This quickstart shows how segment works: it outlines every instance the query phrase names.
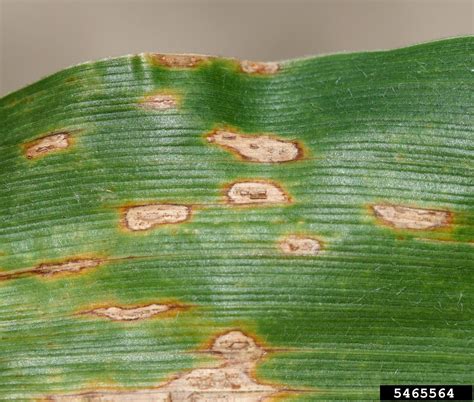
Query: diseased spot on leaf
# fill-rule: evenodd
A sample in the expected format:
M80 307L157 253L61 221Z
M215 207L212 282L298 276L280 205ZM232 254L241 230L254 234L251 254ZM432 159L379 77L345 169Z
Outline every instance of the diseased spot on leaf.
M163 388L163 391L168 392L168 400L175 402L206 401L213 402L230 401L253 402L258 402L280 391L277 387L269 385L262 384L256 381L246 372L238 367L227 366L229 367L196 369L189 373L173 381Z
M258 346L252 338L239 331L235 330L219 336L214 342L210 350L211 353L218 354L223 360L222 364L209 368L198 368L180 375L176 375L174 379L160 386L136 391L96 391L73 395L65 395L49 396L50 400L59 401L124 401L197 402L222 402L226 401L243 402L259 402L283 392L288 393L295 393L300 391L286 388L280 385L263 384L254 377L255 368L258 362L265 354L265 350Z
M28 159L36 158L52 152L63 150L67 148L71 145L70 133L66 132L60 132L45 136L30 142L24 144L25 154Z
M159 225L168 224L176 224L186 221L190 216L191 208L185 205L163 204L148 204L150 205L135 206L126 208L124 219L125 225L129 230L136 231L147 230Z
M172 310L182 308L182 306L167 304L158 304L155 303L143 306L126 307L114 306L98 308L85 312L85 313L107 318L116 321L129 321L146 319Z
M240 181L230 185L226 193L228 202L235 204L273 204L290 203L290 198L284 191L284 190L274 183L263 181Z
M254 339L237 330L233 330L218 337L214 342L211 348L212 352L218 353L229 363L234 364L249 363L254 362L262 358L265 352L261 347L257 345Z
M372 208L377 218L383 221L384 223L399 229L428 230L448 226L451 221L451 212L441 210L423 209L396 205L382 204L380 205L373 205Z
M192 68L197 66L212 59L212 57L200 55L188 54L175 54L177 55L169 54L152 54L151 56L154 63L164 66L172 68Z
M61 263L53 263L41 264L30 272L37 274L44 276L52 276L61 273L77 273L83 270L92 268L96 267L102 263L102 260L98 259L77 259L75 260L71 260Z
M21 278L31 276L39 276L47 278L62 274L77 274L85 270L91 269L103 264L106 260L98 258L85 259L77 258L75 259L70 259L63 262L47 263L43 263L31 268L20 269L10 272L0 273L0 280L8 280Z
M246 73L253 74L259 74L268 75L275 74L280 68L279 64L274 62L258 62L245 60L240 63L241 70Z
M284 140L267 135L246 135L226 130L215 130L206 137L209 142L214 143L236 153L244 159L252 162L271 163L278 163L292 161L299 159L302 155L302 151L297 142Z
M172 109L177 107L178 103L176 96L169 94L157 94L151 95L146 97L139 105L146 109L163 110Z
M275 386L262 384L251 376L259 360L265 355L265 351L250 337L238 330L233 330L217 337L210 348L210 352L217 354L223 359L223 364L213 368L196 369L173 380L163 387L163 391L167 391L171 401L227 401L235 400L253 402L261 401L265 398L282 390Z
M321 247L321 245L319 241L313 238L309 237L292 235L285 238L279 244L281 250L286 254L301 256L307 256L311 255L314 256L319 254Z

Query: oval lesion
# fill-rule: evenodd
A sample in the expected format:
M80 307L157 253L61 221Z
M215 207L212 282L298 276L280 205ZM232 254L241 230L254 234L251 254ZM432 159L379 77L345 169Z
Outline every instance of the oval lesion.
M25 156L29 159L34 159L48 154L54 152L64 150L72 145L72 137L70 132L64 131L60 131L62 132L57 132L46 135L32 141L26 143L22 145L24 152Z

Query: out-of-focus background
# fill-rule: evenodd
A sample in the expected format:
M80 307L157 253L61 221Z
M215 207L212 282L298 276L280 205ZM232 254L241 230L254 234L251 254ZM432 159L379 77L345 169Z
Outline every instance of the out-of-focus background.
M71 0L0 0L0 96L68 66L90 60L146 51L177 53L201 53L259 60L277 60L325 53L393 48L430 40L474 33L474 0Z

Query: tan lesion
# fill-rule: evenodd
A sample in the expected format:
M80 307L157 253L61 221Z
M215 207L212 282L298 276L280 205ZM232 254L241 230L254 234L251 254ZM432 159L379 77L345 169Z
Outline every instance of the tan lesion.
M146 205L132 206L123 208L123 217L122 222L126 229L133 231L143 231L151 229L160 225L169 224L177 224L187 221L191 215L191 207L186 205L168 204L148 204Z
M165 92L160 92L145 96L139 103L139 106L145 109L155 110L162 111L170 109L176 109L179 104L179 98L176 94Z
M382 223L393 227L397 229L422 230L429 230L448 227L451 223L452 219L452 213L445 210L441 210L418 208L400 205L388 204L377 204L371 206L374 214Z
M217 129L206 136L207 141L220 146L236 154L242 159L253 162L268 163L279 163L293 161L300 159L303 153L300 145L295 141L284 140L274 135L263 134L261 135L252 135L242 134L230 129Z
M281 67L279 63L273 62L266 62L256 61L244 60L240 62L240 68L242 72L250 74L266 75L270 75L275 74L279 71Z
M255 369L260 360L266 355L267 351L262 347L251 337L239 330L232 330L218 336L214 339L210 348L205 351L219 357L221 362L212 367L194 369L179 375L175 375L173 379L156 387L133 391L111 391L101 390L69 395L51 395L45 399L53 401L110 401L117 402L121 401L192 402L220 402L224 401L255 402L263 401L282 393L296 393L301 392L278 384L265 384L255 377Z
M249 204L286 204L291 202L289 195L278 185L275 183L267 181L255 180L256 181L251 180L247 181L238 181L231 184L226 188L226 200L231 204L238 204L242 205Z
M105 318L114 321L134 321L152 318L158 316L166 316L170 313L177 313L186 310L191 306L175 303L151 303L146 305L128 306L110 305L108 306L98 307L88 310L79 312L82 315L93 315L101 318Z
M279 242L279 247L281 251L285 254L299 256L315 256L319 254L321 250L321 242L318 240L312 237L300 235L291 235L286 237Z
M50 153L60 151L66 149L72 145L72 137L70 132L63 131L65 132L57 132L46 135L32 141L22 144L25 156L29 159L34 159L39 157L44 156Z
M108 261L105 258L72 258L60 262L42 263L34 267L20 269L10 272L0 273L0 280L8 280L26 277L29 276L38 276L46 278L56 277L62 275L78 274L99 266Z
M75 259L60 263L47 263L41 264L37 267L32 270L33 273L45 276L52 276L61 273L78 273L84 270L96 267L103 263L103 259Z
M144 55L152 64L168 68L179 69L186 69L195 68L217 59L217 57L213 56L197 54L172 54L148 53ZM228 60L238 65L239 70L244 73L252 75L272 75L278 73L281 69L281 64L276 62L269 62L245 60L240 61L232 58L224 59L224 60Z
M192 54L164 54L152 53L148 55L154 65L155 64L165 67L172 68L177 68L181 69L186 68L192 68L197 67L202 64L214 59L214 57L202 55Z

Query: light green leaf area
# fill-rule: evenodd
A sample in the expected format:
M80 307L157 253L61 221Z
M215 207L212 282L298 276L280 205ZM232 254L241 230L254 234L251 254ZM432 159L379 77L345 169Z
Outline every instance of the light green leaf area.
M472 293L474 280L474 205L473 66L474 38L468 36L389 51L333 55L281 62L278 71L267 74L243 72L236 60L215 58L184 68L169 67L144 54L86 63L60 72L0 99L0 399L32 400L57 395L114 390L131 392L156 387L198 367L215 367L223 360L206 346L217 336L233 329L253 338L266 352L251 374L257 383L273 385L287 400L376 400L379 384L468 384L474 381ZM205 137L218 128L250 136L268 135L290 144L295 140L302 148L302 158L280 163L249 161ZM123 218L128 206L155 204L187 205L191 211L189 219L138 231L128 230ZM287 202L241 205L229 202L226 192L234 182L253 181L276 184L291 199ZM412 208L411 212L445 214L443 224L423 229L399 227L374 213L374 205ZM119 321L89 313L98 306L143 306L151 303L184 305L178 312L129 321ZM39 138L58 132L69 133L71 142L68 147L27 159L26 147ZM99 259L101 264L74 272L45 275L33 270L46 264ZM280 247L287 236L307 237L319 241L320 252L303 255ZM147 107L147 100L157 94L170 94L178 103L172 107Z

